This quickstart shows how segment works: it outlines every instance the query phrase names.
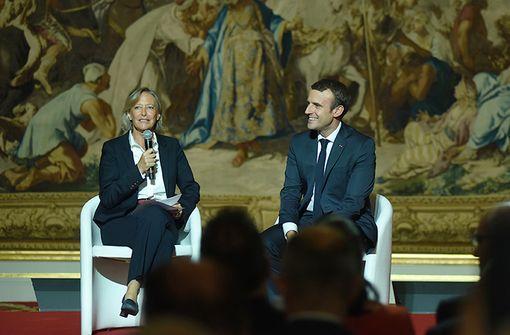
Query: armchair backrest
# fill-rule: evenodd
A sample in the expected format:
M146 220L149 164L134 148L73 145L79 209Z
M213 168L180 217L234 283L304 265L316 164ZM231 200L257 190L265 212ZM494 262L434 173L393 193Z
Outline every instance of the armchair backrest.
M97 195L87 201L83 207L81 213L80 238L81 244L84 244L92 246L103 245L102 243L100 229L97 225L93 220L94 215L97 208L99 204L100 200L98 195ZM82 224L86 222L90 224Z
M379 253L383 252L383 248L387 253L391 254L392 238L392 223L393 209L391 204L387 198L377 193L376 197L374 209L374 218L377 226L378 234L378 240L375 252Z

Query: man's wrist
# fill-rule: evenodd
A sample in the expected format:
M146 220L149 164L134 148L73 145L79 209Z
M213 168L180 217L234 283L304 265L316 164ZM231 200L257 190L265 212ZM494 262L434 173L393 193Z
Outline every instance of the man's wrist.
M296 233L297 235L298 228L296 224L292 222L284 222L282 225L284 237L287 239L288 237L287 233L293 231L295 235Z
M288 241L289 240L297 235L297 231L293 230L289 230L285 235L285 237Z

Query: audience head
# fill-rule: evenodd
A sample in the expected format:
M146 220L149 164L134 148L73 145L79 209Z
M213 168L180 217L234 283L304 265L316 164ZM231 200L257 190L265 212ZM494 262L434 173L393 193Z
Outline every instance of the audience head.
M289 241L283 259L283 271L281 281L281 286L288 314L298 313L304 311L312 311L330 313L341 317L346 314L349 307L353 300L357 298L363 286L360 274L361 270L359 245L351 243L348 236L338 229L325 225L317 225L305 229L298 235Z
M148 325L156 323L169 316L186 319L204 326L218 333L225 334L237 333L241 318L237 317L240 303L237 296L232 291L228 276L218 264L208 261L193 263L186 259L173 258L171 265L157 269L149 275L145 284L145 296L144 307L145 315Z
M345 236L347 243L349 243L356 252L352 261L357 263L359 267L358 279L364 283L365 289L361 291L358 297L351 303L348 314L355 315L362 313L365 308L365 304L368 300L377 301L379 300L379 293L372 284L364 280L363 267L363 263L364 247L362 241L362 234L357 226L349 219L337 214L330 214L319 219L316 223L320 225L325 225L333 228L339 230L340 233Z
M505 253L509 249L506 245L510 236L510 202L506 202L498 205L483 216L480 222L476 232L473 237L473 241L475 245L474 255L480 258L479 259L481 272L484 272L486 268L492 261L494 257Z
M510 332L510 292L507 288L510 278L510 250L507 245L510 240L510 202L499 205L485 215L480 224L483 230L480 230L478 252L482 266L481 273L480 288L485 301L485 309L487 322L488 334L499 334L499 331L503 328Z
M329 214L319 219L316 223L320 225L326 225L339 230L341 234L345 236L349 244L351 244L353 248L356 248L360 251L354 256L359 260L360 268L360 274L362 271L362 258L364 253L361 233L358 227L349 219L344 217L337 214Z
M510 201L498 205L487 212L482 218L473 240L476 246L475 255L479 256L480 264L480 282L467 299L463 307L463 313L457 334L478 334L489 335L510 333L510 292L507 288L510 277L510 250L507 245L510 238Z
M244 208L232 208L221 209L208 223L205 228L202 237L202 242L201 251L203 259L211 259L223 265L232 275L237 288L244 297L250 297L257 293L265 286L265 282L269 275L269 268L261 238L252 218Z

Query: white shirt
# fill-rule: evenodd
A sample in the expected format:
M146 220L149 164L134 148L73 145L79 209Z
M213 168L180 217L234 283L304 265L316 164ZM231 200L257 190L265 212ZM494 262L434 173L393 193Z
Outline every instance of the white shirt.
M338 126L328 137L324 137L319 134L317 140L317 155L316 160L317 162L320 154L321 147L320 140L322 139L326 139L328 140L326 148L326 157L324 166L324 170L326 168L329 156L335 140L340 130L342 123L340 122ZM297 224L293 222L283 222L283 228L284 235L285 237L288 231L298 231ZM309 202L307 207L307 211L313 211L314 198L315 192L315 184L314 186L312 196Z
M166 198L166 191L161 170L160 157L159 155L157 138L155 133L153 133L153 148L156 153L155 178L153 182L146 177L146 173L141 175L142 177L147 179L139 185L138 199L142 199L155 198L162 199ZM135 140L131 130L129 133L129 142L135 164L137 164L145 151L145 149L138 144Z

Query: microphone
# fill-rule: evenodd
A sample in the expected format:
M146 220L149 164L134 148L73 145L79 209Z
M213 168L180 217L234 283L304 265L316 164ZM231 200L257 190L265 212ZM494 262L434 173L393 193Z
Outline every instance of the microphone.
M145 149L148 150L149 148L153 148L153 142L152 140L153 134L151 130L145 130L143 133L144 141L145 145ZM147 175L151 181L154 181L155 179L155 167L153 166L154 167L150 167L147 172Z

